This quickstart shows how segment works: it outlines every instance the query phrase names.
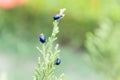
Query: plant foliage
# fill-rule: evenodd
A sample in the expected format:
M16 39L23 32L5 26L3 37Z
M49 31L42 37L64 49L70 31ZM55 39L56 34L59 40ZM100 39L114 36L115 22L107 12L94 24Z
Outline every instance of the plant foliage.
M55 63L55 61L58 59L60 59L58 52L59 54L60 50L58 49L59 45L57 43L54 47L54 43L57 38L56 36L59 31L58 22L60 20L54 20L53 25L54 25L53 30L51 37L50 36L46 42L41 44L42 46L41 50L38 46L37 48L39 52L40 52L42 56L40 57L38 57L38 65L35 71L35 73L34 80L63 80L63 78L64 74L62 74L58 77L57 77L53 74L55 69L55 66L57 66ZM63 13L65 10L66 9L62 9L59 11Z
M89 53L89 55L92 61L94 68L98 71L103 72L105 77L106 77L105 80L120 80L120 62L119 64L120 60L120 50L119 52L120 48L120 30L119 32L120 28L120 24L118 23L114 23L107 19L107 20L102 21L100 24L100 28L96 29L94 34L92 33L88 33L87 37L86 46Z

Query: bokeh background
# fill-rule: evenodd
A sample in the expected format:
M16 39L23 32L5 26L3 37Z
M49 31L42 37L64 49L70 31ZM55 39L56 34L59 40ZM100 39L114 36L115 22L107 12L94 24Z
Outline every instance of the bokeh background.
M85 44L87 39L85 35L89 32L94 33L95 30L99 28L100 24L99 22L103 19L105 18L109 18L113 23L119 23L120 15L120 1L118 0L0 0L0 80L33 80L32 76L34 75L34 70L36 66L37 58L39 55L39 53L35 47L40 45L39 38L39 34L44 33L48 38L51 34L53 26L52 21L53 23L53 16L57 13L58 13L60 8L65 8L68 10L64 13L66 14L64 18L65 19L60 20L60 32L58 35L58 39L57 41L60 45L61 52L60 54L62 61L61 65L56 67L56 75L60 74L61 73L65 73L66 79L71 80L101 80L102 73L96 73L96 70L91 66L91 62L89 59L89 53L86 48ZM116 43L117 46L120 43ZM119 41L119 36L117 38ZM120 32L118 31L117 35ZM111 79L114 80L118 80L116 79Z

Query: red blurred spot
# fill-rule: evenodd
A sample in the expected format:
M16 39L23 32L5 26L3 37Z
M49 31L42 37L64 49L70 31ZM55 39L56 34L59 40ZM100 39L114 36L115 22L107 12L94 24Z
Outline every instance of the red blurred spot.
M26 0L0 0L0 6L1 8L10 9L15 7L26 3Z
M27 0L16 0L17 4L21 5L25 3L26 3Z

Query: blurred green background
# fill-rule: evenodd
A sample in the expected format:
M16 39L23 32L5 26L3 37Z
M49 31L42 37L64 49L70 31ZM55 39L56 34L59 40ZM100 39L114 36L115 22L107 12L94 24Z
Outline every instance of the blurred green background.
M54 15L59 12L59 9L64 8L68 10L64 13L66 14L64 18L60 22L59 27L60 25L60 32L58 35L58 42L60 45L61 50L62 50L60 54L62 58L62 62L61 65L56 68L56 74L63 72L65 73L67 79L70 80L99 80L101 76L101 74L96 74L91 65L89 65L90 61L88 59L88 54L84 45L84 44L86 40L86 36L87 32L92 32L99 27L99 21L104 18L106 18L106 17L110 19L114 22L119 22L120 16L120 1L118 0L28 0L27 2L22 5L15 6L11 8L9 7L10 6L6 7L1 6L0 11L0 78L6 76L7 76L8 80L33 80L32 76L34 75L34 70L36 65L37 57L39 52L37 51L36 46L39 46L39 34L44 33L48 38L51 34L53 26L52 24Z

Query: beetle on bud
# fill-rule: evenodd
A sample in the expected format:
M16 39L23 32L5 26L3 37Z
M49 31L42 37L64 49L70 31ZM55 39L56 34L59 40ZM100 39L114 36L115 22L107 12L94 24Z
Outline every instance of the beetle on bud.
M64 7L62 10L61 8L59 14L56 14L53 18L54 20L58 20L62 18L63 16L64 18L64 12L66 9Z
M57 58L55 62L56 65L59 65L61 63L61 59L59 58Z
M42 43L45 43L46 41L46 36L45 38L44 34L40 34L39 39Z
M55 19L53 20L58 20L62 17L64 16L61 14L56 14L53 18Z

